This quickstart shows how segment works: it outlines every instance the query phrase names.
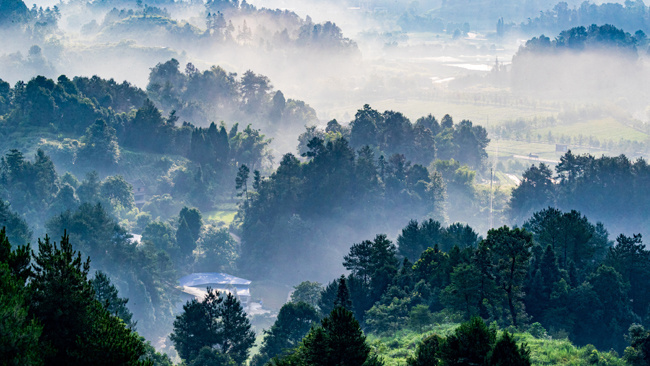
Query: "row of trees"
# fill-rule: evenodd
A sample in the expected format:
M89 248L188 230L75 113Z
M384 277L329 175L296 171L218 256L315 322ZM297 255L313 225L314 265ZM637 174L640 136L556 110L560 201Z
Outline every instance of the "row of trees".
M647 182L650 177L650 168L644 159L631 160L624 155L613 157L603 156L598 158L588 154L576 155L569 151L562 157L554 172L546 164L533 165L524 172L521 184L513 190L510 205L510 217L516 223L521 223L534 212L549 206L566 210L575 209L598 221L607 223L608 227L618 232L642 231L646 224L648 201L648 186ZM619 213L626 212L624 216Z
M521 228L502 227L490 230L485 239L478 238L471 228L454 225L446 229L430 220L421 226L414 222L404 228L395 245L383 235L353 245L343 264L350 274L322 288L319 283L302 283L294 294L295 300L305 301L325 315L330 312L342 281L348 290L352 310L366 330L378 333L393 332L409 324L417 328L430 323L432 312L450 318L468 320L475 316L507 326L511 325L523 329L537 321L555 337L567 336L576 343L582 345L590 343L601 349L613 348L622 352L626 345L625 334L632 323L647 324L650 306L650 289L642 279L650 273L650 252L644 248L640 235L629 237L620 234L615 244L609 241L607 232L601 224L592 224L577 211L565 212L550 208L534 214ZM420 251L413 263L408 259Z
M383 361L373 353L365 340L365 336L351 309L350 293L345 278L341 277L335 284L335 297L322 307L332 311L321 311L322 321L318 324L319 314L313 306L300 300L306 292L304 285L297 286L290 301L282 307L275 323L265 334L260 353L252 359L251 364L257 366L272 364L285 365L382 365ZM523 366L530 365L530 352L524 343L518 347L512 337L506 330L498 340L496 326L487 327L482 318L474 317L469 322L461 324L452 334L445 338L433 334L425 338L407 360L409 366L446 364L451 365L514 365Z
M225 124L212 124L207 128L198 128L189 123L178 125L178 116L172 112L166 118L143 91L126 83L118 84L111 80L104 80L98 77L69 79L63 75L56 81L37 76L26 84L18 82L14 88L0 81L0 110L3 114L3 133L7 139L22 138L25 132L35 129L44 133L55 132L72 140L54 145L46 145L59 166L79 175L96 169L103 175L118 172L132 176L133 168L125 169L131 161L124 161L123 147L132 152L174 154L186 157L191 161L182 169L176 169L167 182L160 177L144 177L152 189L158 179L160 190L151 189L149 193L172 194L178 199L205 209L211 209L215 196L228 196L228 187L234 178L237 165L242 164L259 168L271 161L268 149L271 140L250 125L243 129L234 123L227 133ZM43 152L38 152L35 164L46 165L50 172L41 171L39 190L48 189L55 192L40 192L37 198L48 203L52 200L47 196L57 192L49 177L55 174L51 159ZM16 196L11 199L5 196L21 213L34 206L25 204L18 194L34 196L33 188L23 191L14 180ZM16 164L22 164L21 152L12 151L6 159L18 160ZM26 185L38 185L33 181ZM36 223L44 221L42 216ZM2 169L15 169L10 166Z
M199 125L209 124L215 117L229 121L246 120L273 132L280 127L285 128L302 126L316 120L315 111L303 102L285 98L281 90L274 91L270 81L267 77L248 70L239 79L235 73L228 73L223 68L214 66L202 72L189 62L182 72L179 63L175 58L163 63L157 64L151 71L147 88L149 95L167 113L175 110L182 119L194 122Z
M369 146L356 151L342 138L327 142L315 137L310 142L305 157L309 160L303 164L292 154L285 155L275 173L265 179L257 175L252 185L238 184L243 189L247 189L240 212L242 236L242 253L240 257L240 269L253 278L264 276L278 279L298 281L306 277L322 278L325 268L333 268L344 254L350 236L357 237L364 232L386 228L385 223L398 222L404 217L441 216L444 186L438 174L430 173L424 166L409 163L403 155L393 155L389 159L377 158ZM274 264L287 262L296 263L290 272L278 270ZM241 177L249 179L247 173Z
M593 24L587 27L582 26L576 27L567 30L563 30L552 42L548 37L542 36L533 38L527 41L525 45L521 47L517 53L513 58L513 63L519 57L527 53L546 54L555 52L570 51L597 50L603 47L616 48L621 53L625 52L632 55L636 56L636 49L637 39L628 33L611 25L607 24L600 26Z
M352 147L358 149L368 145L379 155L390 156L394 154L402 154L410 161L427 166L436 159L445 160L454 159L475 169L482 169L487 155L485 149L489 141L486 130L481 126L474 126L471 121L465 120L455 124L451 116L446 115L439 121L432 115L419 118L414 124L400 112L388 111L381 113L368 105L364 105L363 109L358 110L353 121L347 126L342 126L335 120L330 121L324 130L313 127L307 127L307 131L300 136L298 150L304 154L308 149L308 144L311 139L316 137L329 141L343 137L349 140Z
M623 3L607 3L597 4L586 1L581 3L579 7L575 7L571 8L566 2L559 2L553 8L540 13L536 18L529 18L527 22L521 24L520 29L528 34L544 32L557 32L574 27L583 26L587 26L591 24L610 24L616 27L631 30L637 29L641 31L634 35L639 43L645 41L645 32L650 32L650 27L648 27L648 20L650 20L650 9L641 1L630 1Z

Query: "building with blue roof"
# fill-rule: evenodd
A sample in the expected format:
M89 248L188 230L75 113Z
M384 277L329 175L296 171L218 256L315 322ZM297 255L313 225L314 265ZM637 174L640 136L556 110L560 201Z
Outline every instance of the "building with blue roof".
M196 298L197 300L202 301L209 287L218 291L231 293L237 296L243 307L247 307L250 302L250 287L251 281L237 277L224 273L209 272L207 273L193 273L179 279L180 288L182 292L181 295L183 302Z

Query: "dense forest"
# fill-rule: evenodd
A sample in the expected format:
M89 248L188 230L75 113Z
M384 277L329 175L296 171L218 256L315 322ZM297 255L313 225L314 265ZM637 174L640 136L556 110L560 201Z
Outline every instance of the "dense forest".
M552 365L649 365L650 357L650 251L647 247L650 170L646 161L650 138L648 96L648 7L641 0L599 4L542 0L492 2L431 0L417 2L240 0L95 0L29 4L19 0L0 0L0 241L0 365L285 366Z
M170 342L162 348L191 364L214 362L242 364L249 358L255 335L238 299L231 294L208 291L205 299L187 302L180 313L175 281L181 273L218 270L287 283L331 278L344 271L348 273L322 287L318 282L300 282L292 296L296 300L283 307L252 362L259 366L272 359L285 364L329 364L327 356L357 359L360 364L382 364L363 334L387 335L404 329L426 329L438 318L467 323L447 335L424 339L409 364L435 359L452 364L468 338L479 337L484 348L475 356L491 365L504 356L530 365L531 352L510 333L527 332L554 338L567 337L580 347L591 344L602 350L612 349L630 359L639 358L650 306L645 281L650 262L640 235L619 235L613 243L604 224L622 233L644 226L644 161L565 153L554 175L546 164L532 165L512 193L509 215L521 228L490 229L485 237L465 223L442 224L447 220L446 200L464 197L470 205L478 205L470 187L475 174L485 174L488 137L484 128L466 120L456 124L448 114L439 121L430 114L412 123L398 111L378 112L366 104L346 126L330 120L325 129L309 127L297 140L300 157L288 152L269 176L264 176L265 137L249 127L243 131L212 123L205 129L186 122L177 127L175 110L165 117L141 89L96 78L60 78L55 82L42 76L6 89L3 122L7 134L15 136L29 130L75 138L70 151L56 154L77 157L66 165L72 170L62 175L46 151L38 149L32 161L15 148L2 157L3 233L9 285L22 317L13 324L29 334L30 344L43 344L44 351L21 355L45 362L63 352L73 358L109 345L91 343L106 337L97 332L118 332L132 360L172 362L134 335L136 331L150 341L171 332ZM184 180L177 174L164 197L154 197L140 209L136 207L132 185L119 173L124 152L183 156L197 171ZM70 343L53 337L59 326L38 304L33 291L65 291L37 288L48 270L63 275L72 270L86 316L87 327L68 331L89 341ZM238 199L239 211L229 229L205 222L200 210L210 210L217 201L205 201L224 186ZM46 235L34 253L27 249L35 234L65 232L59 247ZM166 69L186 82L174 60L154 68L151 75L160 75ZM400 232L394 242L382 233L369 240L369 232ZM299 321L303 323L286 335L283 322ZM81 181L74 175L100 165L102 174L90 170ZM354 354L346 354L349 342L359 342ZM276 263L292 263L290 270L278 267ZM612 193L622 195L612 207ZM593 224L580 211L600 221ZM110 348L123 358L125 350ZM138 243L131 232L142 233ZM621 222L620 209L629 213Z

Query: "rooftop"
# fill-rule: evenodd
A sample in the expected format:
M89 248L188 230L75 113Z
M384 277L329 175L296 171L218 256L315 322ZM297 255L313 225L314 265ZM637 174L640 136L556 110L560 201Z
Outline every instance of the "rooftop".
M195 273L182 277L179 281L181 286L188 287L186 286L195 287L204 285L215 284L223 285L242 286L246 286L250 285L251 281L233 276L225 273Z

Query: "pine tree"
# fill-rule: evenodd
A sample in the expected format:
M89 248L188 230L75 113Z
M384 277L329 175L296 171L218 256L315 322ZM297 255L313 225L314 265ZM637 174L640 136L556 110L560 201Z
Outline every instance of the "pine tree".
M314 365L324 365L359 366L364 365L370 354L370 348L365 341L365 336L362 331L358 322L354 317L352 312L342 307L338 306L331 312L329 316L322 320L322 326L314 328L306 338L304 342L304 345L307 364Z
M183 305L183 313L177 316L173 324L174 328L173 332L170 337L180 357L184 360L189 361L197 357L200 351L204 347L211 347L220 341L218 322L218 309L223 299L220 297L218 292L208 288L208 291L202 302L194 299Z
M229 293L224 297L219 292L208 288L208 292L201 303L195 299L187 302L183 307L183 313L178 316L174 322L174 330L170 337L181 358L190 364L193 360L197 358L204 347L216 349L222 354L231 358L236 364L241 365L248 357L249 351L255 340L255 335L239 301L235 296Z
M441 358L446 365L482 365L493 346L496 340L496 329L488 327L480 317L473 317L469 322L461 324L452 334L448 336L441 350Z
M240 302L232 293L228 293L223 301L219 314L221 321L221 335L222 341L220 347L223 353L229 355L238 365L242 365L248 357L250 349L253 345L255 341L255 334L251 329L251 325L242 307Z
M94 278L91 283L95 292L95 297L104 307L109 313L121 319L127 325L129 329L135 330L136 322L131 320L133 315L126 305L129 300L126 298L119 297L117 288L112 284L110 278L104 273L100 271L97 271Z
M531 366L530 355L530 351L525 343L524 343L519 346L518 347L512 335L505 330L501 337L494 346L488 357L488 366Z
M144 344L137 334L133 332L119 319L111 315L95 298L93 287L87 277L91 260L82 261L81 254L73 250L68 236L65 232L59 246L51 242L47 235L43 241L39 240L39 253L35 257L34 273L28 288L30 299L30 313L43 324L43 334L41 338L41 347L48 350L45 355L44 360L47 365L68 365L81 364L104 365L145 365L149 363L139 360L146 350Z
M407 366L435 366L443 364L440 359L440 349L444 341L445 340L436 334L432 334L424 339L418 346L414 355L407 358Z
M4 365L38 365L42 363L39 341L42 331L42 326L28 314L28 304L25 297L25 283L28 273L27 269L30 257L26 247L20 247L15 251L11 251L11 245L5 235L4 227L0 233L0 361Z
M334 302L334 307L342 307L348 310L352 310L352 304L350 296L350 292L346 283L345 275L341 275L338 282L337 296Z

